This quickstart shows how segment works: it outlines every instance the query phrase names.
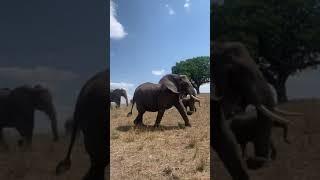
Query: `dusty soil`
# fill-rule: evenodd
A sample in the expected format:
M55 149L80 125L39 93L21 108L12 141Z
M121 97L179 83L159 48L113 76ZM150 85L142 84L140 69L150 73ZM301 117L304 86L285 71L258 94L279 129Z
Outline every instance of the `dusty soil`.
M276 147L278 151L278 155L277 159L264 168L256 171L249 171L252 180L316 180L320 179L320 173L319 169L320 165L320 99L307 99L305 100L295 100L280 106L282 109L286 109L292 111L304 113L304 117L288 117L292 122L289 126L289 140L291 140L291 144L287 144L282 141L282 131L279 129L274 129L273 138L274 138ZM213 151L213 166L211 166L213 172L213 179L220 180L232 180L224 168L219 158L215 156ZM251 153L252 151L252 145L251 147Z
M68 138L61 138L61 141L57 143L53 143L51 134L47 135L44 134L40 135L35 135L33 142L32 149L26 150L17 147L17 143L18 137L12 137L6 138L9 145L9 150L4 150L3 147L0 151L0 180L33 180L37 179L42 180L77 180L81 179L87 170L89 165L89 158L85 152L84 147L80 139L75 145L72 156L72 165L70 170L64 174L59 176L55 176L55 168L58 162L65 156L67 148L69 142Z
M209 144L210 140L209 111L209 94L202 94L203 100L200 107L196 104L197 110L190 118L191 128L185 128L183 119L175 108L166 111L161 122L161 127L155 130L151 127L155 121L157 113L147 112L144 116L144 123L149 126L146 128L133 128L133 121L137 114L135 106L132 117L126 117L131 107L131 103L128 107L123 106L119 109L112 108L111 113L111 179L193 179L210 179L210 155Z

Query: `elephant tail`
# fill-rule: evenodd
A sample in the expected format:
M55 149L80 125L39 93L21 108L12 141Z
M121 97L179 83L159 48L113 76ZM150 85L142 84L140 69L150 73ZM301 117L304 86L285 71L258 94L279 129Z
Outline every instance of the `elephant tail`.
M72 130L71 139L68 149L68 151L66 157L60 162L59 163L56 168L56 175L59 175L64 173L70 169L71 167L71 155L72 151L77 135L80 130L79 129L79 119L78 114L80 113L74 113L74 122ZM77 112L77 107L76 110Z
M133 97L131 110L127 115L127 117L130 117L132 115L132 111L135 103L135 99Z

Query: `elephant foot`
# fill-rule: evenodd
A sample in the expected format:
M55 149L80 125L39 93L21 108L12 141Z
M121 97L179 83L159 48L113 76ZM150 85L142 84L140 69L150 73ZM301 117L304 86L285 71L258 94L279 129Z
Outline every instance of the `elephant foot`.
M292 144L290 143L292 142L287 139L285 139L285 142L288 144Z
M192 115L193 113L193 111L189 111L188 110L187 115Z
M186 122L185 125L187 127L191 127L191 124L188 122Z
M246 160L246 161L248 168L252 170L256 170L261 168L266 165L267 161L265 158L257 157L251 157Z

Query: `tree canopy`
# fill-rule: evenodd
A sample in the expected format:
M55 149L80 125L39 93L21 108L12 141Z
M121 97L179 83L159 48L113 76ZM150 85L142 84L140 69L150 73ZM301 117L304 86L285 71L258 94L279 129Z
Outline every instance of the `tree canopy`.
M172 73L177 74L182 74L186 75L190 78L191 82L197 91L198 95L200 92L199 88L202 84L210 82L210 58L207 56L198 56L200 57L196 57L182 61L176 63L176 65L172 67Z
M214 22L214 27L210 28L215 40L241 41L246 44L251 54L258 64L267 79L276 89L279 102L287 101L286 89L285 84L289 76L308 68L316 68L320 63L319 53L320 49L320 0L283 0L279 1L273 0L266 1L244 0L230 0L221 5L214 4L210 7L212 12L211 17Z

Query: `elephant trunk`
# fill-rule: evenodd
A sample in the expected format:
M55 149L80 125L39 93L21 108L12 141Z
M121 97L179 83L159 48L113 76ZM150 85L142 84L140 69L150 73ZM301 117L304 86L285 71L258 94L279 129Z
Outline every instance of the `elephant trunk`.
M51 122L51 127L54 138L54 141L58 141L59 139L57 124L56 111L53 105L52 104L48 111L46 111L46 113L49 117Z
M126 93L124 96L124 97L126 101L126 105L128 106L128 98Z

